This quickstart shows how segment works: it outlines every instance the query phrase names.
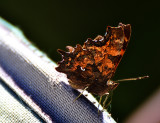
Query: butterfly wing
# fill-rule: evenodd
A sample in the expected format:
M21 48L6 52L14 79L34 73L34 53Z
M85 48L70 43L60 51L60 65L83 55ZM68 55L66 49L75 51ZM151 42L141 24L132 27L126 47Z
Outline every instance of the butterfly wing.
M71 86L74 88L79 89L83 89L87 86L89 86L88 91L89 89L89 92L101 95L105 93L110 89L106 84L107 81L113 76L120 61L125 51L129 41L131 33L131 27L129 24L127 25L120 23L118 27L112 27L108 26L106 34L103 36L98 36L93 40L89 38L84 44L83 46L77 44L76 47L67 46L68 52L62 51L63 50L58 50L58 51L62 56L62 61L58 63L59 65L56 69L57 71L65 73L70 81Z

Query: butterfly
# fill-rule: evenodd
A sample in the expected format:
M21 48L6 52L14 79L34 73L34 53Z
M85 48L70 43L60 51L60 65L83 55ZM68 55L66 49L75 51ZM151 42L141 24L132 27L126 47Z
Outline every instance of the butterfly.
M62 50L58 49L58 51L62 56L62 61L58 62L59 67L55 67L58 72L66 73L68 80L69 78L69 83L73 88L78 89L83 89L82 93L75 99L78 99L83 92L85 90L86 90L91 93L97 95L101 97L100 100L101 101L103 95L107 95L112 91L119 85L118 81L135 80L144 78L148 77L148 76L126 79L115 81L111 80L127 48L127 46L129 42L131 34L131 26L130 24L124 25L126 24L118 23L120 24L116 27L107 26L106 32L104 36L99 35L94 39L88 38L82 47L79 43L75 46L77 47L68 46L66 47L68 51L66 52Z

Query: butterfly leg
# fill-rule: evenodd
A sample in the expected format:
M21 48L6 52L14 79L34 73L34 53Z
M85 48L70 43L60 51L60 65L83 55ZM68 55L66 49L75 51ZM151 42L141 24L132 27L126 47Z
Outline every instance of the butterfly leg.
M102 98L104 96L100 96L98 107L98 117L99 115L99 110L100 112L99 108L100 104L101 104Z
M113 95L113 91L114 90L110 91L109 96L108 94L106 98L108 98L104 100L106 100L106 101L103 105L103 109L105 109L106 108L109 113L111 111L108 111L109 107L110 103L111 105ZM109 100L108 103L107 100L108 100ZM108 104L104 104L106 103L107 102L107 103ZM110 110L111 110L111 109L110 108Z
M109 95L109 93L106 93L106 97L104 101L103 102L103 109L101 110L104 110L106 102L107 102ZM108 104L107 103L107 105L108 105Z
M81 93L75 98L73 102L75 102L83 93L88 87L89 86L85 87Z

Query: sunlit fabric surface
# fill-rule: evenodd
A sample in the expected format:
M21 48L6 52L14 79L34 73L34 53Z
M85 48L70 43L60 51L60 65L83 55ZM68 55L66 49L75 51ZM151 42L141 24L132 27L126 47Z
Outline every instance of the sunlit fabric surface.
M5 121L9 120L13 122L46 122L69 123L106 123L115 122L110 116L107 112L100 113L99 118L98 116L97 107L95 105L98 105L97 101L95 104L91 103L96 101L91 95L88 96L89 100L82 95L74 104L73 101L79 94L78 91L73 89L69 86L65 75L58 73L55 69L56 64L49 59L46 55L35 48L23 35L19 30L2 19L0 19L0 81L0 121Z

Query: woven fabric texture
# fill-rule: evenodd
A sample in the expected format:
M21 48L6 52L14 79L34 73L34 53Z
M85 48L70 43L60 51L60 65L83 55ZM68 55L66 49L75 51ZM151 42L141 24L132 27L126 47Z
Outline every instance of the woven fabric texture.
M0 79L17 95L18 95L29 108L30 109L26 109L25 105L19 104L23 107L18 113L15 109L10 111L11 108L7 108L7 106L0 107L0 120L7 120L7 117L13 117L14 122L18 122L21 118L21 122L25 122L25 117L29 117L32 116L36 118L32 119L28 119L28 122L40 122L44 121L45 122L68 123L105 123L115 122L110 116L107 112L100 113L99 118L98 116L97 107L91 102L96 100L91 96L89 97L89 101L85 96L81 96L74 104L73 101L79 94L79 92L68 85L67 79L65 75L57 72L55 69L56 64L49 59L45 54L41 52L32 45L23 35L18 29L4 21L3 19L0 19ZM24 108L28 113L24 114L20 112ZM3 111L12 112L10 116L7 112L6 117ZM7 104L8 102L5 104L13 106L11 107L17 106L13 103ZM4 92L0 92L1 94L0 99L2 102L2 95L4 95ZM16 111L18 114L19 112L21 117L17 117ZM12 95L6 97L6 99L14 96ZM37 116L33 115L33 111Z

